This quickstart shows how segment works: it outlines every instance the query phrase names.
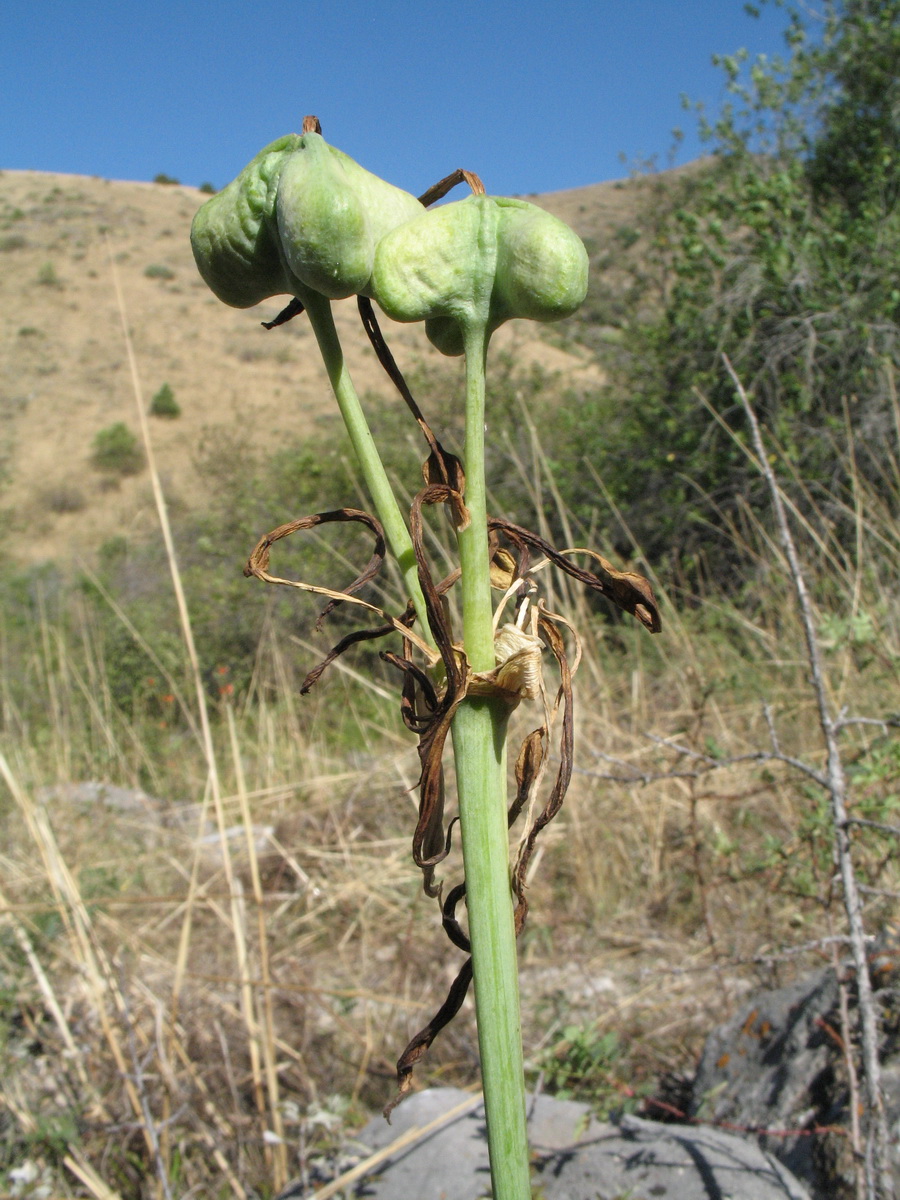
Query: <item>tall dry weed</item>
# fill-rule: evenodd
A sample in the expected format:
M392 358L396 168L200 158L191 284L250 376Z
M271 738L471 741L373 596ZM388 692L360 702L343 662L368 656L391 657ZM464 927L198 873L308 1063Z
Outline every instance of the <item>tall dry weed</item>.
M265 1193L293 1175L313 1185L354 1159L348 1131L389 1097L395 1053L433 1007L454 968L424 933L432 925L409 860L407 831L414 808L415 748L392 724L389 689L347 660L309 698L297 696L297 665L316 657L311 646L264 627L252 680L244 698L210 694L208 665L190 648L190 611L181 593L182 664L173 672L144 637L179 718L166 720L149 707L129 720L115 702L92 610L74 593L62 610L46 605L26 651L27 697L6 671L0 679L5 827L0 904L1 1013L7 1066L1 1084L0 1178L30 1163L54 1194L135 1197ZM566 807L531 864L532 919L522 947L524 1023L536 1079L572 1027L620 1039L595 1102L633 1104L665 1075L689 1072L702 1037L749 989L830 959L832 930L843 936L828 813L798 762L820 770L824 755L788 564L766 514L746 509L732 527L752 580L737 598L654 579L670 632L651 644L554 580L554 605L574 615L582 632L576 774ZM844 728L842 749L851 783L855 859L869 928L892 919L900 886L890 836L900 763L894 726L875 723L895 713L900 646L897 515L900 473L878 489L856 477L847 495L811 494L779 459L812 600L830 702L861 720ZM465 1015L434 1048L429 1081L472 1084L478 1064L473 1022ZM537 508L554 505L553 522L581 540L566 511L536 429L530 426L530 459L519 464ZM852 425L834 448L852 464ZM603 523L618 516L597 479ZM173 587L178 591L178 561L170 548ZM129 638L143 636L116 610ZM649 570L634 544L634 565Z

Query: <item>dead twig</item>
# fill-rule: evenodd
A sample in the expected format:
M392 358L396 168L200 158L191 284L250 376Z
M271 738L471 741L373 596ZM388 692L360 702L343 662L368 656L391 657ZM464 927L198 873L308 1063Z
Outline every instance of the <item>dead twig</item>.
M758 418L747 394L727 356L722 356L749 425L756 466L763 475L769 492L780 540L786 559L804 635L811 682L827 757L824 785L829 795L834 829L834 848L840 874L853 959L856 971L862 1054L868 1115L866 1135L866 1193L869 1200L890 1200L895 1194L889 1161L889 1142L881 1082L878 1022L866 952L866 937L862 913L861 889L857 881L852 857L847 808L848 786L838 739L841 717L832 714L828 696L822 653L810 596L780 488L766 451Z

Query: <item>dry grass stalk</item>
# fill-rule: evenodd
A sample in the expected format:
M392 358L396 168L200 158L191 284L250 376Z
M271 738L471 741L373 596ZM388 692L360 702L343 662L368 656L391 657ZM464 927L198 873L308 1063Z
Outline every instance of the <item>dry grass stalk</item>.
M64 1161L69 1170L83 1183L95 1200L121 1200L119 1193L108 1186L77 1149L65 1156Z
M100 639L83 605L65 633L46 605L29 669L37 704L59 719L51 740L41 741L34 720L3 678L3 749L27 802L16 806L33 831L24 839L13 820L1 863L5 908L24 930L110 1122L67 1150L72 1163L82 1159L87 1193L107 1187L130 1199L163 1193L143 1128L154 1123L171 1187L244 1196L248 1186L272 1186L260 1138L279 1097L289 1171L317 1152L290 1113L338 1092L374 1109L386 1099L389 1050L417 1027L436 997L427 981L438 960L416 961L408 948L428 938L404 839L415 767L412 748L388 733L380 681L361 692L353 665L333 677L327 703L339 716L328 732L312 732L318 702L296 700L290 648L271 633L261 649L250 701L208 725L221 773L218 812L225 827L241 824L245 834L212 851L199 845L216 821L207 742L180 726L155 743L113 705ZM724 1008L722 979L735 994L828 960L832 943L814 936L823 912L819 894L797 898L785 866L805 852L798 835L809 804L784 767L796 762L820 777L818 715L806 689L801 629L777 570L768 569L769 597L741 613L708 596L728 636L698 632L684 604L664 659L618 628L587 620L578 734L584 766L530 886L538 921L523 945L526 1022L534 1031L533 1062L568 1023L624 1029L630 1040L624 1080L649 1079L664 1069L689 1070L702 1036ZM868 572L809 517L803 533L841 594L834 603L864 612L881 573L884 597L897 567L895 538L880 498L861 489L850 504L857 543L865 542ZM83 815L62 803L45 829L35 816L38 784L65 780L69 770L132 783L148 777L167 799L149 834L129 815L97 807L84 816L94 829L78 834ZM434 1059L432 1080L466 1084L475 1077L471 1021L464 1021ZM40 1034L48 1049L69 1046L48 995L23 948L29 980L17 985L26 1013L49 1014ZM854 669L853 654L839 646L826 664L841 704L859 704L863 689L882 685ZM786 563L784 550L749 513L742 535L759 564ZM38 1104L22 1079L0 1085L29 1138L36 1135ZM96 865L127 873L121 892L91 899L87 873ZM720 954L710 955L693 865L702 862ZM138 1075L127 1043L130 1026L151 1119L121 1086ZM762 869L751 865L771 831L784 841L784 856ZM141 1184L111 1171L125 1148L145 1164ZM123 1073L105 1028L90 1017L101 998L122 1054ZM861 755L872 731L843 719L844 736ZM886 602L882 625L888 647L898 647L896 607ZM267 1120L258 1113L250 1048L255 1041ZM897 872L889 861L867 883L896 892ZM40 920L59 912L66 936L43 936ZM127 978L115 971L119 945L135 944ZM261 850L251 822L268 822L275 830ZM894 832L890 819L870 822L867 836ZM59 1063L80 1084L79 1061ZM257 915L241 911L240 886ZM599 839L611 849L597 870ZM766 719L759 690L774 702ZM226 853L235 887L224 877ZM196 678L185 654L184 677Z
M167 507L156 464L137 363L129 330L124 298L112 254L110 249L109 262L120 316L139 424L178 610L182 633L194 682L202 743L207 763L209 784L219 833L227 886L231 898L231 922L241 977L244 1018L256 1085L257 1100L261 1113L266 1114L259 1078L259 1038L251 989L246 982L246 945L243 933L242 913L231 861L231 852L225 824L219 775L200 663L194 640L192 626L178 564ZM281 1189L288 1179L280 1113L276 1103L269 1116L278 1138L272 1153L275 1189ZM270 1095L274 1073L270 1071Z
M263 891L256 848L256 837L254 832L233 711L230 705L226 708L233 764L245 833L257 919L257 933L262 995L262 1021L256 1023L261 1035L269 1108L272 1115L274 1132L283 1146L284 1134L276 1066L274 1006L272 1000L272 988Z

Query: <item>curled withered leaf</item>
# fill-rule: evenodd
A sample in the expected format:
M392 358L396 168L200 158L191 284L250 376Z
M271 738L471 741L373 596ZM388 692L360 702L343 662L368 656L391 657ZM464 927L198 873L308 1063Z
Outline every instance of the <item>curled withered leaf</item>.
M492 588L499 591L508 591L517 578L516 571L517 566L515 558L509 551L501 547L496 547L493 551L490 564L490 576Z
M518 547L533 546L569 575L613 601L620 609L633 615L653 634L662 629L659 609L650 584L646 578L635 572L623 572L616 569L601 555L596 552L579 548L559 551L539 535L506 520L491 518L488 525L491 530L501 534ZM568 560L567 555L586 552L598 565L598 572L587 571Z
M424 1055L440 1031L451 1022L458 1012L466 996L472 977L472 961L470 957L463 965L452 985L444 1003L429 1023L415 1035L409 1043L398 1061L397 1070L399 1088L396 1097L383 1109L383 1114L388 1121L392 1112L410 1091L412 1084L412 1072L415 1065Z
M372 346L383 368L393 383L417 422L429 447L430 454L423 467L423 475L426 485L446 484L454 493L448 500L454 512L455 523L458 530L466 528L469 521L468 511L462 499L465 487L465 477L462 464L458 457L446 450L436 437L423 415L383 336L370 299L359 295L357 302L363 325Z
M563 639L554 622L542 613L539 619L539 628L558 663L560 675L560 689L563 699L563 715L559 749L559 769L549 796L542 810L535 819L519 851L512 879L513 891L517 899L515 922L517 934L521 932L527 916L526 880L528 868L539 833L559 812L570 783L574 758L574 725L572 679ZM540 766L541 760L535 745L517 760L517 796L523 792L527 796L530 785ZM522 774L519 778L520 765Z
M340 640L317 666L308 672L300 688L300 695L306 695L313 688L327 668L348 649L364 641L375 640L394 632L394 624L387 624L371 630L357 630L350 633Z
M389 663L405 673L403 698L404 704L403 715L406 726L413 732L423 732L433 720L439 704L438 696L431 678L415 662L389 651L383 651L380 656L382 660ZM418 701L424 702L425 712L420 711L421 706Z
M426 605L428 621L442 660L447 679L445 703L448 707L460 699L464 678L464 670L453 644L452 633L441 600L441 594L434 583L425 551L422 512L422 507L445 503L453 509L462 498L447 484L432 484L421 490L414 499L410 511L410 531L416 558L419 579Z
M471 950L469 937L462 928L456 915L456 908L466 895L466 886L463 882L454 886L449 892L442 905L442 925L450 941L460 949L467 953Z
M340 509L309 515L281 525L260 539L253 551L244 570L244 575L262 577L261 572L267 571L270 559L270 548L278 541L296 532L310 529L322 524L337 522L354 522L366 526L375 536L375 545L373 554L365 568L344 591L347 596L358 590L377 575L383 563L385 554L385 540L382 528L377 519L364 511L350 508Z
M539 774L545 755L544 743L547 733L547 728L542 726L528 734L521 745L515 766L515 775L517 786L516 794L508 814L508 824L512 826L528 799L532 787Z
M298 315L302 314L305 310L305 306L300 300L295 297L290 301L286 307L282 309L272 321L266 322L261 322L262 326L269 331L286 323Z
M636 601L633 613L649 631L655 633L661 631L661 621L656 600L649 582L645 577L635 572L622 572L615 569L604 556L592 549L584 547L564 548L560 553L565 556L585 554L598 564L602 577L609 580L615 602L626 611L633 611L619 598L627 593ZM642 595L643 601L635 598Z
M360 510L345 508L316 514L283 524L263 537L254 549L244 569L244 575L258 578L266 582L295 588L299 590L328 597L329 603L320 615L319 621L338 604L347 603L358 606L377 615L386 624L378 629L349 635L332 651L323 664L308 676L305 686L311 687L331 661L351 645L359 641L382 636L393 630L399 632L424 654L427 662L432 663L435 659L434 650L410 627L411 615L409 611L401 618L397 618L354 594L377 575L384 560L385 542L381 525L373 516ZM368 528L375 538L374 553L363 570L343 591L274 575L269 572L271 546L280 540L296 532L310 529L331 522L357 522Z

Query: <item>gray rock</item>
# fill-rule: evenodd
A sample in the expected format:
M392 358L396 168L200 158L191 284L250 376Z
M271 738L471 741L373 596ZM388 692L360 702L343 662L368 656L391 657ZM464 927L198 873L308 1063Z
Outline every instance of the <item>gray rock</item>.
M703 1127L666 1125L628 1116L615 1125L594 1120L587 1105L540 1096L529 1100L529 1136L533 1153L532 1180L536 1195L548 1200L617 1200L621 1197L655 1200L809 1200L808 1194L782 1165L751 1142L722 1131ZM416 1140L377 1165L346 1194L369 1200L474 1200L491 1194L483 1106L479 1104L424 1138ZM391 1127L379 1116L361 1130L358 1140L375 1153L411 1130L424 1127L465 1100L467 1093L454 1089L430 1089L412 1096L396 1110ZM301 1196L303 1192L288 1189L280 1200Z
M814 1157L816 1136L811 1129L838 1121L847 1096L836 1080L838 1051L830 1030L836 1029L838 990L834 970L826 969L786 987L758 995L708 1036L693 1084L692 1117L718 1124L723 1122L751 1130L799 1131L792 1136L758 1135L760 1143L800 1178L813 1184L819 1175Z
M692 1087L691 1117L756 1132L759 1145L780 1160L806 1185L815 1200L843 1200L855 1196L855 1168L846 1131L849 1124L847 1075L841 1043L837 976L829 967L780 989L758 994L708 1037ZM900 1188L900 1066L896 1018L884 1004L882 1059L883 1084L892 1148L895 1185ZM877 945L871 959L874 983L882 988L881 999L886 1000L897 975L896 958ZM857 1021L852 970L847 968L852 1025ZM881 940L889 948L887 935Z
M137 788L126 788L100 781L89 780L45 786L36 790L35 797L38 802L51 809L63 804L70 804L89 807L104 807L125 814L136 816L145 816L157 820L162 804L158 799Z

